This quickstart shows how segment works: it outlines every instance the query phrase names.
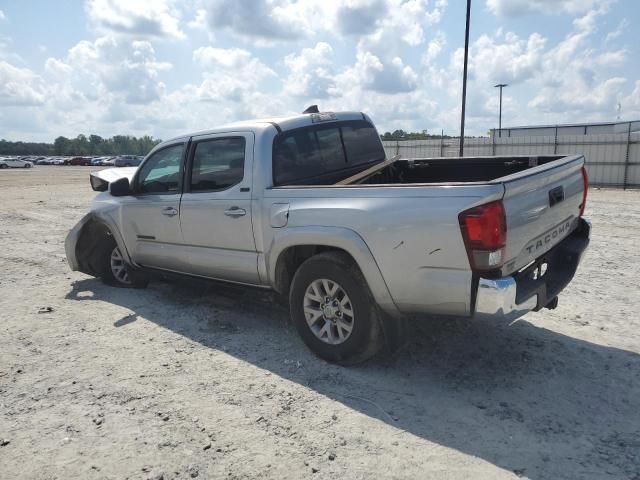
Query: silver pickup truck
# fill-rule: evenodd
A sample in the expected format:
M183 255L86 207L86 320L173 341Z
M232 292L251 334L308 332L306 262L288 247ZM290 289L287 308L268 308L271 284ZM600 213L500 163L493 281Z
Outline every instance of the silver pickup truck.
M179 137L159 144L137 168L104 169L89 176L93 189L99 192L91 209L69 233L65 247L71 269L98 276L110 285L139 287L147 285L150 271L165 271L275 290L288 300L292 319L305 343L318 355L332 362L350 363L367 359L398 332L395 326L414 314L516 319L528 312L557 306L557 297L573 277L589 241L590 225L583 217L588 185L583 156L529 156L409 159L387 158L376 129L367 115L357 112L309 114L239 123Z

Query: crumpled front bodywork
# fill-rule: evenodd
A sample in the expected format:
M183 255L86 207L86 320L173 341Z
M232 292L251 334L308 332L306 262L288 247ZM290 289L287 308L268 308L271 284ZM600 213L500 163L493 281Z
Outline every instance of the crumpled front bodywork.
M117 223L119 216L120 205L115 198L105 192L98 195L94 201L91 209L70 231L65 240L65 253L71 270L85 273L96 276L101 273L99 258L100 249L110 236L116 242L126 262L132 265L132 262Z

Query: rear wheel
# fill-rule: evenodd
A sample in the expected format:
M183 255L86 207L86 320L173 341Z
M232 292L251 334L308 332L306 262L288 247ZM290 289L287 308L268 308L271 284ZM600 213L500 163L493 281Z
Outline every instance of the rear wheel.
M109 236L102 250L101 258L102 258L101 278L105 284L112 286L127 288L143 288L147 286L149 280L146 276L131 268L126 262L119 247L114 241L113 237Z
M294 276L290 292L290 307L292 320L304 342L315 354L328 361L344 364L353 364L361 362L375 355L381 348L381 329L376 306L365 280L357 266L347 255L337 252L328 252L313 256L302 264Z
M0 164L0 169L4 169L8 168L8 165L6 164Z

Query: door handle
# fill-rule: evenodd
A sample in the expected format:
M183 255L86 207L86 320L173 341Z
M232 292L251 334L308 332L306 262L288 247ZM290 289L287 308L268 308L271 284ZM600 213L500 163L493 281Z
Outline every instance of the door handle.
M245 209L234 206L229 209L224 211L224 215L231 217L238 217L246 215L246 211Z
M173 207L167 207L162 210L162 214L169 217L172 217L178 214L178 210Z

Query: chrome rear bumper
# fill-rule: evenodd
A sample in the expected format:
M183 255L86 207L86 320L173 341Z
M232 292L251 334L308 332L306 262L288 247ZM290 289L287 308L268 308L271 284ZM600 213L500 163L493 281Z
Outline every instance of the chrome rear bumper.
M580 217L578 227L569 236L526 268L509 276L496 279L479 278L476 297L474 318L488 319L503 318L509 320L513 320L533 310L537 311L552 303L573 278L584 253L589 245L591 225L587 220ZM534 274L539 267L546 266L544 274Z
M495 280L480 278L479 281L476 302L476 308L474 318L487 319L503 318L507 320L513 320L522 316L537 307L538 297L536 294L520 304L516 303L517 284L513 277L505 277Z

